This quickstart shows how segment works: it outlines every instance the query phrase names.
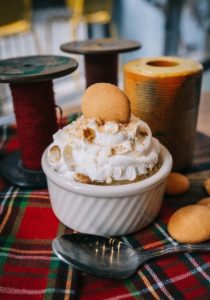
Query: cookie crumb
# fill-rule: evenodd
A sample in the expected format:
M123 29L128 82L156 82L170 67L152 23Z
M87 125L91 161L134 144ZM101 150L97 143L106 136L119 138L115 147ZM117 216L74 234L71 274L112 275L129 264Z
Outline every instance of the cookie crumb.
M96 118L96 124L99 126L103 126L105 124L104 121L99 118Z
M147 136L148 136L148 132L145 130L141 130L140 129L139 134L144 137Z
M84 129L83 130L83 136L85 139L86 140L91 143L93 142L95 138L95 134L94 130L88 127Z
M61 152L60 148L56 145L55 145L51 147L49 151L52 156L53 160L57 162L61 159Z
M91 182L91 180L88 176L81 173L75 173L74 176L74 180L78 182L86 184L90 184Z
M106 180L107 185L108 184L111 184L112 182L112 178L110 177L109 176Z
M107 157L110 157L116 154L115 149L112 147L111 147L108 152Z

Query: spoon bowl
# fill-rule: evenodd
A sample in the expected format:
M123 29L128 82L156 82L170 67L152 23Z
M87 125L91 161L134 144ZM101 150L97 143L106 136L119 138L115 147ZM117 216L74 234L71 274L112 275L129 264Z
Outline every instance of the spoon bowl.
M55 239L52 244L53 250L58 257L65 262L69 264L80 270L100 276L104 277L117 278L125 278L130 276L137 269L139 260L137 252L118 239L111 238L91 235L85 234L73 234L71 235L64 235Z
M151 250L140 250L134 249L129 246L120 239L87 234L66 234L68 235L63 235L53 240L52 247L54 252L61 260L79 270L102 277L109 278L124 279L133 275L142 264L151 259L157 257L180 252L205 251L210 251L210 245L199 244L195 245L186 244L165 246Z

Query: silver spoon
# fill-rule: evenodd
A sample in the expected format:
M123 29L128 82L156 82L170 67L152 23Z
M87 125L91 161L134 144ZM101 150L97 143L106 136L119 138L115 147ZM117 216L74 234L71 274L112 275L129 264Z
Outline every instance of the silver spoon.
M181 252L206 251L210 251L210 245L198 244L194 245L188 244L173 245L165 246L151 250L142 250L134 249L127 245L122 241L120 239L86 234L66 234L68 235L63 235L53 240L52 245L53 250L55 253L61 260L79 270L99 276L109 278L124 279L134 274L141 265L153 258Z

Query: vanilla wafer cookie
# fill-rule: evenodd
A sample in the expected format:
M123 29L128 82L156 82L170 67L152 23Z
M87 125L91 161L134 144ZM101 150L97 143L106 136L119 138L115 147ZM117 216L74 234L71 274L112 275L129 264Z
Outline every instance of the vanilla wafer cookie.
M199 205L190 205L183 207L179 209L170 217L167 228L170 235L177 241L183 243L197 243L205 241L210 238L210 209L204 206Z
M175 196L184 194L189 190L190 184L189 179L185 176L179 173L173 172L172 171L169 175L167 180L166 191L165 191L167 195L170 195Z
M83 96L82 101L82 112L85 117L90 119L92 118L100 120L104 122L111 121L115 121L121 123L128 123L130 119L131 110L130 109L130 103L128 98L121 89L114 85L107 83L97 83L88 87Z

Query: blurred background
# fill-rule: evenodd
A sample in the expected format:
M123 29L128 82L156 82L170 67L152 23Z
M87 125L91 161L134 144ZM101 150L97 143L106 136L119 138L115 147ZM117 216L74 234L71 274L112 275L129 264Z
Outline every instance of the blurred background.
M142 46L140 50L120 55L119 61L120 81L118 85L122 85L122 66L126 61L145 56L173 55L194 58L203 63L205 69L202 88L203 92L210 90L210 45L210 0L204 0L79 0L7 0L0 2L0 59L22 56L43 54L69 55L60 51L60 45L75 40L82 40L90 38L100 38L107 37L131 39L141 42ZM55 80L54 87L56 103L64 109L70 105L79 102L84 88L84 71L83 56L70 55L79 61L79 69L71 75ZM5 84L0 84L0 125L14 121L13 108L9 87Z

